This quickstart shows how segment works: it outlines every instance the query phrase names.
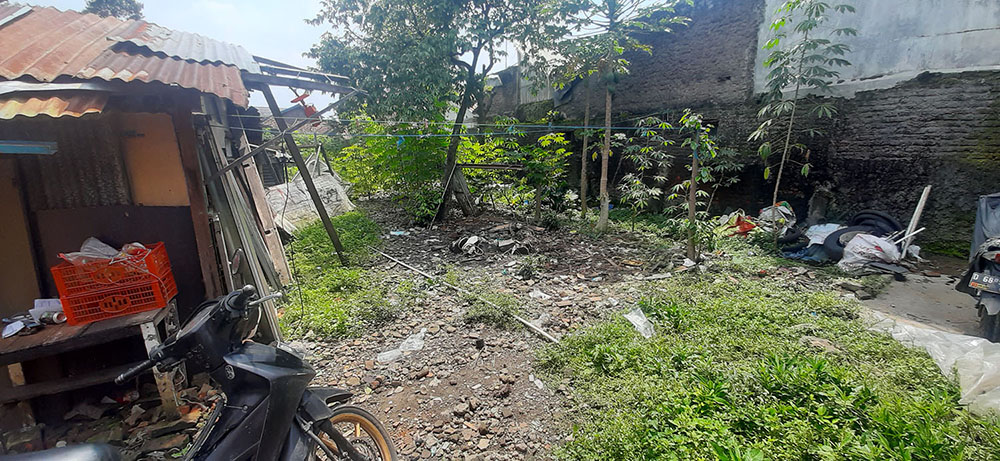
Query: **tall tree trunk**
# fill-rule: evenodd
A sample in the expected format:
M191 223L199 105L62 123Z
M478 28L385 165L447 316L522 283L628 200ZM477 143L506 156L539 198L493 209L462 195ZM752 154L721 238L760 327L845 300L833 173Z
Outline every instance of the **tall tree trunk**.
M699 175L699 160L696 151L692 155L691 174L688 199L688 228L687 257L693 261L697 261L699 258L695 239L697 222L696 223L697 185L697 179Z
M588 75L585 92L586 93L585 100L584 129L583 149L581 156L580 200L581 202L581 218L586 218L588 207L587 200L588 178L588 160L589 154L588 150L589 134L590 115L591 101L591 83L592 79Z
M608 176L612 119L611 115L612 97L610 88L606 83L605 90L605 130L604 143L602 147L601 163L600 191L599 189L601 206L597 229L600 232L605 232L608 228L609 202L608 185Z
M447 215L448 197L453 194L464 215L469 216L475 215L477 211L467 184L461 169L457 168L457 152L464 119L471 104L473 89L476 82L476 74L475 69L479 59L479 49L473 55L472 64L469 68L467 80L453 128L446 156L446 162L443 180L443 184L448 184L450 179L450 187L444 193L442 203L435 219L442 218Z

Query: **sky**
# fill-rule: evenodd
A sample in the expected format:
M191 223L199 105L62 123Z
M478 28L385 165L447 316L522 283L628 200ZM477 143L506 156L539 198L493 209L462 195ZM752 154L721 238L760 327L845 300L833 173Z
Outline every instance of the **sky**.
M314 61L301 55L318 41L327 27L307 25L304 20L315 16L320 9L320 0L145 0L143 12L145 20L168 28L196 33L215 39L243 46L252 54L303 67L312 66ZM84 8L85 0L12 0L12 2L54 7L79 11ZM287 107L294 96L288 89L274 87L275 96L281 108ZM318 94L310 97L307 101L321 108L332 99ZM264 99L259 92L251 92L251 106L266 106Z

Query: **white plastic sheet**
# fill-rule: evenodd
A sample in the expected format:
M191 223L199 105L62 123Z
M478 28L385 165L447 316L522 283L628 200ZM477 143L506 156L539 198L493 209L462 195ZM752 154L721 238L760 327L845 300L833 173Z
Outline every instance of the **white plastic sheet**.
M877 262L896 263L901 259L901 255L896 245L891 241L868 234L857 234L845 247L843 258L838 263L838 267L846 272L852 272L860 269L871 262Z
M630 322L643 337L648 339L654 335L654 326L647 318L640 308L638 307L630 311L623 316Z
M873 320L872 330L887 332L896 340L907 346L924 349L936 363L944 375L949 377L957 375L961 393L960 403L967 406L972 413L985 416L991 413L1000 416L1000 344L990 342L982 338L946 332L905 323L901 323L878 312L869 312Z

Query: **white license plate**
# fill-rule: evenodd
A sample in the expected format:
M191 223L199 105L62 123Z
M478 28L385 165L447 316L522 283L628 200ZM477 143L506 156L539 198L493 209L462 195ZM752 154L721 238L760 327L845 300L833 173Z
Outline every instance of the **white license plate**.
M996 276L980 272L981 273L974 273L970 279L969 286L972 288L984 291L1000 294L1000 276Z

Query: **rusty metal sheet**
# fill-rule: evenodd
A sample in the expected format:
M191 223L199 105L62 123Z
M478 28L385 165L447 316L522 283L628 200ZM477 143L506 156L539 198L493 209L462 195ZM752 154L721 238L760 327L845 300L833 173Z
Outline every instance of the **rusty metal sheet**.
M130 29L117 38L120 42L128 42L140 47L144 47L155 53L161 53L167 56L202 63L210 63L230 65L251 73L261 73L260 67L251 54L241 46L215 40L198 34L172 30L155 24L138 21L140 24Z
M7 94L0 96L0 120L12 119L17 116L34 117L40 115L44 115L55 118L64 116L77 117L90 113L98 113L102 111L108 101L108 94L100 92L79 91L60 91L58 92L30 93L21 93Z
M148 24L143 21L125 21L112 17L102 18L95 15L33 6L31 12L9 20L0 27L0 78L14 80L29 77L42 82L51 82L61 77L149 82L157 82L218 95L244 107L248 105L248 94L240 76L239 66L225 64L198 62L157 54L131 43L120 43L114 37L135 36ZM3 6L0 15L12 16L16 13Z

